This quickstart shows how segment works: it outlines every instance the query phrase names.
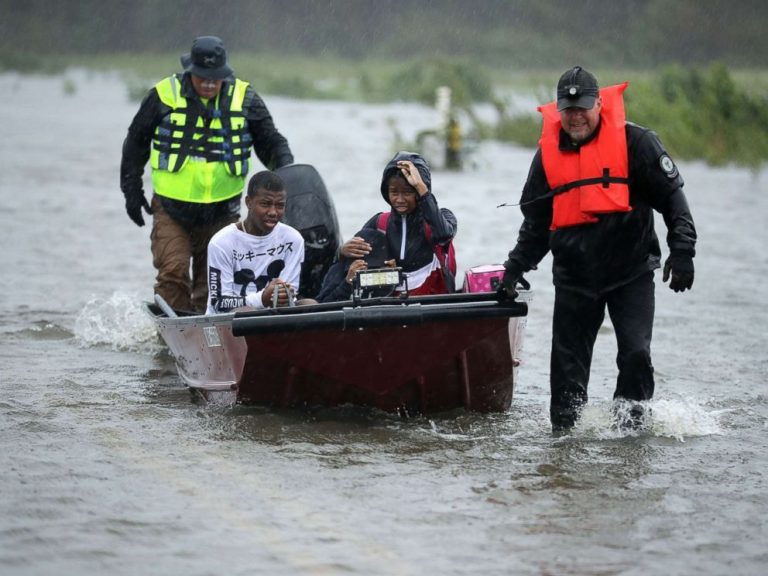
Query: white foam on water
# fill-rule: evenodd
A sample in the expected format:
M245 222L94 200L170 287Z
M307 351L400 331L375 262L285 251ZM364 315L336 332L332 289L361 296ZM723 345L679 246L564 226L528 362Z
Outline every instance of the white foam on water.
M107 299L95 298L86 303L75 321L74 331L76 340L83 346L94 346L105 345L115 350L153 351L158 345L158 339L156 327L145 310L140 299L122 292L115 292Z
M658 436L672 437L682 441L687 437L691 437L724 434L720 421L723 410L712 410L688 398L678 399L661 399L653 403L654 409L654 420L653 433Z
M723 434L720 418L723 411L710 409L702 402L688 397L678 396L679 397L662 398L640 403L650 415L646 420L647 426L638 429L616 426L617 416L621 419L627 419L629 406L616 405L612 400L592 401L585 407L574 430L575 435L594 436L605 439L644 435L673 438L683 443L687 438Z

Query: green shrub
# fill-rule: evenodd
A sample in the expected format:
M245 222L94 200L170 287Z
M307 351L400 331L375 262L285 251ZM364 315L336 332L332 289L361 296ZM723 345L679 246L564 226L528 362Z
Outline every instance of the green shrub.
M656 79L631 85L625 94L628 118L657 132L672 156L683 159L703 159L714 166L732 163L756 167L768 160L768 99L747 93L737 86L724 65L717 63L703 70L682 68L678 66L665 67Z
M540 115L526 114L522 114L510 118L504 117L499 121L493 133L493 137L502 141L514 142L520 145L533 148L537 146L541 131L542 122Z
M469 108L473 103L490 102L493 96L493 88L490 74L485 68L473 61L464 59L433 58L429 59L413 61L383 80L379 85L380 94L387 100L417 101L429 105L434 105L436 89L441 86L451 87L453 105L462 108Z

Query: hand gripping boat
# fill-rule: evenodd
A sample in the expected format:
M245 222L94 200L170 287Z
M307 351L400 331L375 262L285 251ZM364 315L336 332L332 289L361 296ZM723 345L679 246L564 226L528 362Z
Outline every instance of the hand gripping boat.
M247 310L212 316L176 314L161 298L146 306L175 360L179 374L186 384L209 400L280 407L329 407L347 404L366 406L394 412L427 414L461 408L481 412L507 411L511 403L527 312L528 291L513 300L491 292L419 296L361 297L363 284L396 285L402 280L399 269L371 270L358 275L351 301L261 310ZM309 222L315 237L327 236L326 244L339 245L334 207L332 221L323 232L321 223ZM296 200L289 189L289 205ZM286 217L286 222L304 231Z

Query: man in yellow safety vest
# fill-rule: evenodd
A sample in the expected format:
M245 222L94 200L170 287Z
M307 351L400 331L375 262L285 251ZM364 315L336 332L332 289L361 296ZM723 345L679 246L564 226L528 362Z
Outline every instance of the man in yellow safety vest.
M211 236L224 226L239 219L242 193L249 168L251 148L264 166L274 169L293 163L293 156L287 141L276 128L272 118L263 101L247 82L234 77L222 39L212 36L202 36L194 40L190 53L180 57L184 72L172 75L158 82L146 95L128 130L123 146L121 169L121 189L125 197L127 214L139 226L145 225L142 209L153 216L151 248L157 274L154 290L176 310L203 312L207 302L207 246ZM144 195L142 176L147 159L151 163L154 194L150 204Z

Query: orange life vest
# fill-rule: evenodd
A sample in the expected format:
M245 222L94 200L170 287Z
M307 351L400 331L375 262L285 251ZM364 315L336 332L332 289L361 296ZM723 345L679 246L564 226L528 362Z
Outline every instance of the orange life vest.
M600 114L600 127L597 137L575 151L563 151L559 149L561 123L556 101L537 108L543 117L542 135L539 142L544 170L553 198L553 215L550 230L598 222L597 214L630 211L628 180L628 163L624 104L622 95L628 83L601 88L602 107Z

